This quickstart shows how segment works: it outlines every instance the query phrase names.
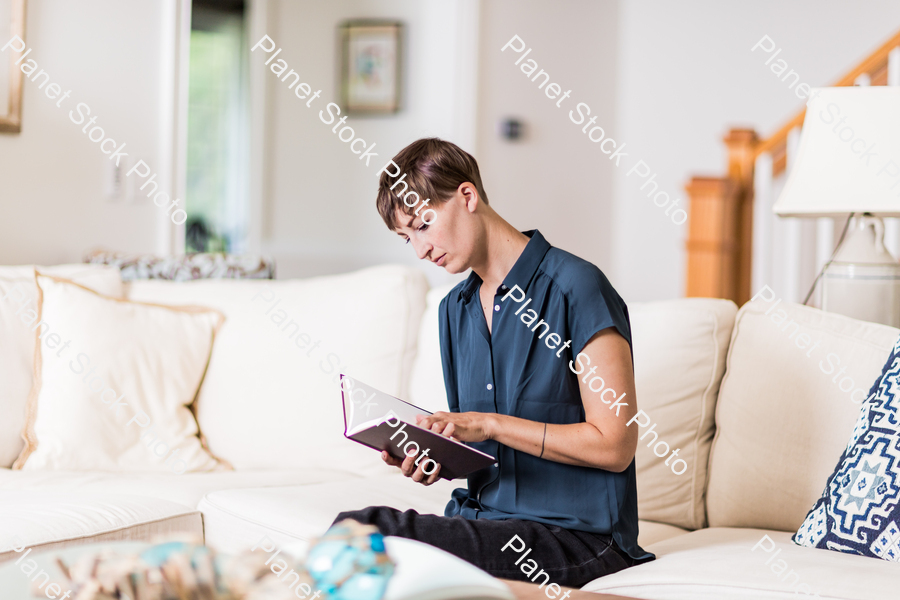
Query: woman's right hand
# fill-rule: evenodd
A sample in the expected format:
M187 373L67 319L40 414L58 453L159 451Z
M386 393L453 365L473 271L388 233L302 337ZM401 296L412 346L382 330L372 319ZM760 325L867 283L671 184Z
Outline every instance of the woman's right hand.
M409 477L414 481L429 486L439 479L441 466L437 463L437 468L429 475L424 473L423 468L426 461L421 459L425 457L420 456L420 465L415 465L416 456L405 456L402 461L393 457L386 451L382 451L381 456L384 462L391 466L399 467L405 477Z

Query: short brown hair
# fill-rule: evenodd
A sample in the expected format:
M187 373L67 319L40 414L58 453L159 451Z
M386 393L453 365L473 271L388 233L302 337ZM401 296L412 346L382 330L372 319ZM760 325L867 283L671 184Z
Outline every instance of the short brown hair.
M393 159L393 163L399 170L394 177L390 175L387 168L381 173L376 201L377 210L390 230L397 230L396 212L398 208L408 215L413 215L418 202L409 207L402 198L413 192L423 201L427 199L438 204L446 202L455 194L460 184L468 181L474 185L481 199L488 205L488 199L483 187L477 162L472 156L454 144L437 138L423 138L412 143L399 152ZM396 181L406 174L402 182ZM400 187L400 183L409 184Z

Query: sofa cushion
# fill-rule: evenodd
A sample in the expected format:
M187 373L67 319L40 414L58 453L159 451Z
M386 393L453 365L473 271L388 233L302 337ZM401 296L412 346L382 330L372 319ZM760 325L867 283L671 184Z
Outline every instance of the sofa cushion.
M22 556L14 549L29 548L34 552L102 541L129 540L150 541L154 536L187 533L202 537L202 520L199 512L187 506L159 499L118 493L80 494L69 491L46 492L0 491L0 562Z
M860 414L852 435L835 471L826 483L824 492L809 513L793 539L800 545L845 552L900 562L900 496L900 470L897 463L900 451L900 424L898 420L900 404L900 338L898 338L880 376L869 391L869 396L861 405Z
M669 524L640 520L639 523L639 533L638 537L640 546L645 549L650 545L675 537L689 533L689 531Z
M224 552L239 552L250 548L266 535L279 546L293 542L307 542L323 533L332 523L339 512L362 509L372 505L386 505L402 510L413 509L420 513L442 514L452 491L461 483L441 479L430 486L424 486L407 479L394 470L394 474L372 478L349 480L319 484L256 489L224 490L207 494L197 507L204 515L207 543Z
M818 496L846 445L859 415L859 405L891 350L900 330L795 304L755 301L746 304L738 313L717 407L716 420L717 430L711 456L707 506L710 527L755 527L795 532Z
M344 438L339 373L344 372L391 395L406 399L408 382L427 286L424 276L416 269L386 265L343 275L284 281L214 280L179 282L149 280L130 283L130 299L175 304L197 304L220 309L227 317L220 331L198 403L198 419L212 451L240 469L320 468L326 456L331 466L363 475L388 472L378 453Z
M35 354L35 384L29 398L25 431L26 447L13 467L27 469L170 470L175 473L212 470L220 465L205 449L192 408L208 365L216 333L224 316L213 309L197 307L165 307L106 297L70 281L38 274L39 300L33 323L43 323L35 335L43 332L43 342L38 342ZM60 350L54 352L54 335Z
M0 438L0 468L11 466L24 447L24 442L21 436L25 423L25 409L32 386L35 342L35 335L23 320L29 308L36 308L37 290L33 264L28 266L0 267L0 379L3 383L0 389ZM118 270L111 267L76 264L39 268L45 273L70 279L105 295L116 297L122 297L122 283Z
M632 327L635 379L638 408L650 418L641 418L631 426L647 425L640 430L636 455L639 513L640 518L688 529L706 527L705 492L708 476L708 458L714 432L714 410L720 382L725 370L725 360L737 307L729 300L691 298L668 301L630 304L629 311ZM675 460L666 465L666 453L661 457L654 453L656 441L668 443L670 450L680 449L678 457L688 465L683 473L676 475Z
M647 549L656 554L657 560L597 579L584 586L582 590L657 600L722 600L795 599L818 594L824 598L852 600L894 600L897 596L897 582L900 577L900 565L869 558L800 547L790 542L790 533L753 529L708 528L653 544Z
M66 492L97 494L129 494L170 501L195 508L206 493L225 489L258 488L269 486L302 485L359 478L355 475L329 466L315 469L273 470L246 470L240 471L174 474L165 472L127 472L121 473L98 471L27 471L0 469L0 492L16 491L49 493Z

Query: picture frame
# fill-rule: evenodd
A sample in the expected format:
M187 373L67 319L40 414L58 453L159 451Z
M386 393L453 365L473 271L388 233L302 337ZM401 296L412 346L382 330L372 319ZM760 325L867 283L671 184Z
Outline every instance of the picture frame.
M348 114L388 114L397 112L401 109L402 50L403 24L398 21L352 20L343 23L340 27L340 75L341 87L340 92L341 104Z
M18 52L8 48L4 54L9 53L7 61L0 59L0 133L9 133L16 134L21 133L22 111L23 73L15 63L21 58L23 52ZM25 40L25 14L26 0L0 0L0 37L0 48L16 36ZM2 36L4 31L9 32L9 37Z

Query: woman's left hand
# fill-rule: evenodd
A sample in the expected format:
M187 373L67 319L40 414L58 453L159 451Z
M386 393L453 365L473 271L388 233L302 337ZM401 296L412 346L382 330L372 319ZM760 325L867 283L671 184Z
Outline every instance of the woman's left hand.
M420 427L429 429L434 432L465 442L480 442L491 438L492 415L486 413L472 412L455 413L439 411L429 416L416 415L417 423Z

